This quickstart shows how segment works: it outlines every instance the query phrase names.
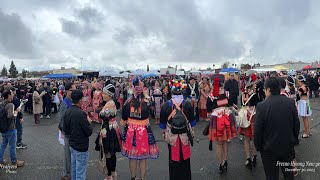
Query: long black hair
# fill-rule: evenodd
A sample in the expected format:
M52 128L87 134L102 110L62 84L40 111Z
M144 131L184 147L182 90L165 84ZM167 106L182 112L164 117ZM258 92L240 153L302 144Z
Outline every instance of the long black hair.
M135 99L135 96L133 95L132 99L131 103L132 101L132 106L133 106L135 111L138 111L142 103L141 101L143 100L145 96L144 95L142 91ZM133 83L134 89L135 87L140 85L140 81L137 79L133 81Z

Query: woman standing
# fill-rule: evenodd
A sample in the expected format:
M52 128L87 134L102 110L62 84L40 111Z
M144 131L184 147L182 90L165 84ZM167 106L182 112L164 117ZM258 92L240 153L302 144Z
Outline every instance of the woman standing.
M159 151L152 131L149 123L150 109L150 101L145 98L143 91L144 90L142 82L137 78L133 81L134 91L134 96L126 101L123 107L121 124L125 126L123 133L122 154L129 158L129 164L132 180L136 179L137 160L140 163L141 179L145 180L146 170L146 159L150 158L157 159L159 155Z
M160 122L160 116L161 106L163 102L163 94L161 90L161 86L159 81L157 80L156 79L154 86L151 91L152 101L153 103L154 101L155 112L156 124L159 124Z
M226 95L223 87L223 83L221 83L219 78L215 78L214 81L212 94L208 97L207 104L207 108L210 119L208 138L210 141L209 150L212 150L212 142L216 142L217 152L217 156L219 163L219 172L222 173L227 170L228 164L227 162L228 158L228 143L226 143L236 136L236 123L232 112L229 107L228 99Z
M106 159L106 164L108 171L107 177L106 180L113 180L117 179L117 175L115 170L116 168L116 154L117 152L121 152L121 136L120 129L117 123L116 119L117 109L114 101L113 101L115 93L115 88L111 83L104 88L103 89L103 94L102 92L103 99L106 103L105 105L100 112L99 115L103 120L102 126L99 134L98 139L99 144L102 144L102 149Z
M93 112L91 112L92 117L94 122L98 123L102 123L102 119L98 116L97 110L102 107L102 91L101 91L103 86L102 85L100 82L96 82L94 85L95 90L93 94L93 101L92 105L93 109Z
M178 83L174 83L170 82L170 88L173 94L172 99L168 100L161 108L160 121L161 121L159 126L162 130L165 141L168 143L169 157L169 170L170 180L191 180L192 175L191 170L191 164L190 160L191 156L191 150L190 145L193 145L193 137L194 133L193 128L196 124L196 121L194 117L194 111L190 101L184 100L183 96L183 92L187 86L187 85L183 79L177 79L179 80L174 80L174 82L178 81ZM177 127L178 121L183 122L182 126Z
M34 116L35 124L40 124L40 114L43 113L43 105L42 96L45 95L46 92L44 91L40 93L40 85L42 84L37 84L39 85L36 85L34 90L32 98L33 100L33 112Z
M206 76L202 78L202 82L200 86L200 118L203 118L201 119L206 120L207 118L207 100L210 94L211 89L210 86L209 81L209 77Z
M308 86L306 84L306 80L302 75L298 77L299 85L297 98L298 108L298 115L302 117L304 125L304 132L302 136L302 138L308 138L311 136L310 125L310 117L312 114L311 108L309 100L309 94L310 90Z
M251 167L256 167L257 157L257 151L253 142L254 142L254 126L255 112L255 108L259 101L259 98L256 91L256 83L255 85L256 78L252 78L255 76L251 76L251 80L247 86L245 88L245 92L242 93L242 105L247 111L247 118L250 123L250 124L247 128L243 128L239 127L238 130L239 134L243 135L245 137L245 141L244 141L246 156L247 160L245 162L245 166L251 169L253 168ZM250 150L250 144L252 142L253 152L253 156L251 159Z
M90 83L88 81L84 81L83 84L83 90L82 88L83 95L83 99L81 105L81 109L86 112L88 119L92 119L89 116L89 115L92 111L91 102L92 104L91 94Z
M132 79L129 79L128 83L125 85L123 93L123 102L125 102L132 97L133 93L133 90Z

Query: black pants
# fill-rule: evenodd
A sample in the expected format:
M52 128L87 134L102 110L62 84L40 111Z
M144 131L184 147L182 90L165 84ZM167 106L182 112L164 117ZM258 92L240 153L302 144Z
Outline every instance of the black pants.
M294 177L292 169L293 169L291 162L293 160L292 153L288 153L288 155L283 156L279 156L272 154L274 153L266 152L261 152L261 156L263 164L266 177L266 180L278 180L279 178L279 167L280 167L282 172L284 175L285 180L294 180Z
M16 118L16 122L17 136L17 142L15 143L19 144L22 143L22 139L23 127L21 123L21 119L20 118Z
M112 157L110 158L106 158L106 165L108 170L108 174L106 175L111 176L113 171L114 172L115 172L117 159L116 160L116 155L114 154L110 156Z
M50 115L51 113L51 103L44 103L43 106L43 115L46 116Z
M57 105L56 103L51 103L51 107L55 108L54 109L54 113L57 113L58 112Z
M237 107L238 105L238 97L236 96L230 96L229 99L229 104L231 107L234 103Z

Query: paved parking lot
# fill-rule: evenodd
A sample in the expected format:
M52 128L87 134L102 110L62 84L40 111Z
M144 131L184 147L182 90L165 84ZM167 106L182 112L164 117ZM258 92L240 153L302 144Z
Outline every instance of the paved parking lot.
M64 155L63 146L58 143L58 125L59 119L58 114L54 114L51 119L43 119L40 125L34 125L33 117L29 115L25 115L23 142L28 145L28 148L23 150L17 150L17 155L19 159L27 161L25 166L18 169L16 173L2 170L0 179L27 180L55 180L59 179L63 168L63 160ZM201 134L206 122L201 122L195 127L196 135L195 139L199 139L198 143L196 142L192 150L191 164L193 179L198 180L213 179L236 180L234 179L247 180L253 179L256 180L265 179L263 168L259 155L257 167L251 171L244 166L245 158L245 153L243 143L237 138L230 142L229 159L229 166L228 171L225 175L220 175L217 168L217 162L215 154L215 146L212 152L208 150L208 139ZM313 114L311 124L313 136L308 139L300 139L300 143L296 148L296 154L298 162L320 162L320 99L316 101L312 101ZM158 144L160 151L160 157L156 160L148 160L147 179L160 180L164 180L169 179L168 174L168 155L167 144L161 140L162 135L160 129L155 125L155 121L152 121L152 125L155 135L158 140ZM90 159L88 164L87 179L91 180L96 180L103 179L103 177L96 167L98 156L98 152L94 150L94 142L100 126L95 125L93 134L90 139ZM130 179L128 160L120 154L117 154L118 163L117 164L118 179L122 180L126 180ZM302 169L309 169L309 172L301 172L295 179L307 180L312 179L320 179L320 167L313 167L309 164ZM6 151L6 159L8 159L8 151ZM301 125L301 133L303 127Z

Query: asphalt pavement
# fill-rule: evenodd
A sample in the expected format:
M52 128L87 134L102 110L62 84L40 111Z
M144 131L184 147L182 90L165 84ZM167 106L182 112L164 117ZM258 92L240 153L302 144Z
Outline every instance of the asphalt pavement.
M33 115L25 114L24 123L23 141L29 148L17 150L17 155L18 159L26 161L25 166L14 171L2 169L0 172L0 179L17 180L56 180L60 179L63 168L64 153L63 146L58 143L58 130L59 114L53 114L50 119L42 119L40 125L34 125ZM228 172L222 175L218 173L215 145L213 147L213 151L208 150L209 141L201 134L207 122L199 122L195 128L195 142L192 148L191 166L192 172L192 178L195 180L211 180L215 179L230 180L261 180L265 179L262 162L259 153L258 158L257 167L252 170L247 169L244 164L246 159L243 143L237 138L233 139L229 144L229 149ZM308 139L304 139L300 138L300 144L296 146L296 157L301 166L299 168L302 172L294 179L303 180L320 180L320 99L311 101L313 112L311 126L313 135ZM151 124L160 150L160 157L156 160L147 160L147 179L160 180L165 180L169 179L168 166L168 151L166 142L163 141L161 131L155 124L155 120L151 120ZM99 125L94 124L94 134L90 137L89 158L87 177L88 180L99 180L104 178L97 168L97 165L99 153L94 150L96 137L99 129ZM117 171L119 180L130 180L128 160L118 152L117 157ZM7 147L5 158L9 160ZM301 122L301 133L303 128L302 120Z

